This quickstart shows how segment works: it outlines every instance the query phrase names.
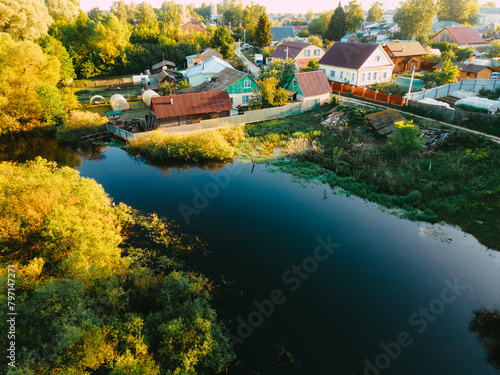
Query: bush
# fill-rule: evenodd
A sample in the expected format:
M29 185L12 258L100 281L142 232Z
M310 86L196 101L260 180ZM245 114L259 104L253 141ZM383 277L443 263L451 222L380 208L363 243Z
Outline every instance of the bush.
M399 155L410 155L415 154L422 150L425 144L425 140L421 138L421 135L419 127L415 125L413 125L412 121L405 123L404 121L400 121L395 123L397 132L389 135L388 139L393 147Z
M127 145L127 150L134 154L142 156L147 159L156 160L179 159L177 160L196 162L202 160L224 160L232 158L235 155L236 147L244 138L244 132L242 127L227 127L219 130L203 131L187 135L179 134L170 135L159 130L151 133Z
M95 113L83 111L72 111L61 127L57 129L56 138L66 142L78 142L82 136L103 131L106 129L104 125L108 122L107 118Z

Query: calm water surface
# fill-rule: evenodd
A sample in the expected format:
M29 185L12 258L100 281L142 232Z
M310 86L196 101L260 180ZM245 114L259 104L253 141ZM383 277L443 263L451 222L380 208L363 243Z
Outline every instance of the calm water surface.
M83 158L71 151L63 155L47 152L48 157L73 166L84 176L96 179L116 202L122 202L145 212L155 212L177 221L183 231L197 235L209 243L212 252L206 259L206 266L223 276L230 291L227 298L217 298L214 302L231 333L239 342L234 347L241 362L234 373L249 374L393 374L397 375L446 374L498 374L494 367L485 360L488 353L469 329L475 310L500 308L500 254L485 248L472 236L450 226L411 222L382 211L358 198L334 194L331 189L319 184L300 185L287 174L272 173L265 167L245 164L210 165L205 167L161 168L148 165L117 148L108 148ZM44 155L43 147L33 147L30 152ZM326 249L317 247L326 242L336 244ZM239 326L243 321L252 325ZM276 303L267 302L273 297Z

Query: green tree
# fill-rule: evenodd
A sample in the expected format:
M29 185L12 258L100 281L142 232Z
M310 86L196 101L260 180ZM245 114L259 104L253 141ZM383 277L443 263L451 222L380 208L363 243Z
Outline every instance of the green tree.
M306 68L302 69L305 71L314 71L319 70L319 68L318 59L310 59L306 67Z
M264 47L269 46L272 40L272 37L270 33L271 29L269 20L267 15L264 11L260 16L255 30L254 37L255 44L259 47Z
M64 47L60 41L51 36L47 35L38 40L38 43L41 47L44 53L48 55L56 57L59 60L61 68L60 71L60 81L64 83L69 83L72 79L76 77L72 59L65 47Z
M345 6L346 20L346 27L348 32L355 32L360 29L364 19L363 15L363 11L361 5L355 0L351 0L347 6Z
M306 14L306 18L309 22L313 20L314 18L314 13L312 9L313 8L309 8Z
M453 51L455 55L455 60L453 61L458 61L460 62L468 59L472 53L473 54L475 52L475 48L471 46L469 47L459 48Z
M233 39L231 34L228 29L224 26L221 26L216 29L211 38L211 46L215 48L220 47L225 44L230 44L234 43L234 39Z
M292 59L276 59L271 62L266 70L261 71L258 79L272 78L270 77L276 78L278 82L278 86L282 86L288 83L297 71L296 62Z
M382 19L384 14L383 5L381 2L377 1L373 3L372 4L370 8L369 7L367 18L366 20L369 22L376 22Z
M346 14L339 1L338 7L335 10L331 18L327 29L324 34L325 39L331 41L339 41L346 33L347 29L346 18Z
M245 30L246 28L246 41L252 43L255 39L255 32L257 24L261 15L267 11L265 7L255 3L253 1L243 9L243 20L242 25Z
M408 122L401 121L395 123L396 127L396 133L391 134L387 137L390 143L396 151L400 156L408 156L417 153L424 149L425 141L421 136L420 128L416 125L413 125L412 121Z
M281 106L286 104L290 101L290 97L283 87L279 87L279 81L277 77L271 76L267 76L256 81L259 87L259 90L254 91L253 95L251 96L249 106L256 109L273 107L276 106Z
M44 2L35 0L17 0L13 1L2 1L0 4L0 32L5 32L10 34L15 40L35 40L42 36L47 34L49 27L53 21Z
M48 10L49 15L55 20L61 19L71 21L69 22L74 22L78 16L80 9L77 1L70 0L45 0L45 3Z
M487 49L486 52L487 57L491 58L500 57L500 41L498 40L493 40L490 45Z
M107 17L106 14L97 7L93 7L88 13L88 16L90 20L91 20L94 22L98 22Z
M323 42L321 38L315 35L308 37L308 42L315 45L323 48Z
M457 78L459 74L459 68L451 62L451 58L447 57L439 71L427 72L423 75L421 80L425 87L425 88L429 88L435 85L439 86L444 85L451 83L457 82Z
M431 29L433 21L432 21L438 11L434 0L407 0L400 3L400 7L396 11L394 17L394 21L400 26L401 32L404 38L410 39L416 36L424 35L429 33Z
M477 0L438 0L437 5L439 9L438 16L439 21L452 21L460 23L467 22L473 24L477 23L477 15L479 12L479 6Z
M211 14L211 5L209 4L207 5L204 1L199 8L196 8L193 10L205 20L208 20Z
M151 24L155 24L157 21L157 16L155 12L153 7L149 4L145 2L141 2L136 8L137 14L137 18L141 19L140 20L140 23Z

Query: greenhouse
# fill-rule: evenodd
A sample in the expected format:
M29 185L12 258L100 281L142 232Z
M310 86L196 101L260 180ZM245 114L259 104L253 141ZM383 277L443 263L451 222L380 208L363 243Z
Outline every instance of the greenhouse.
M160 95L156 92L152 90L146 90L142 95L142 99L145 104L149 107L151 104L151 98L158 96Z
M123 96L119 94L114 94L110 99L110 104L113 110L119 110L117 109L124 110L128 110L130 109L130 105L127 101Z

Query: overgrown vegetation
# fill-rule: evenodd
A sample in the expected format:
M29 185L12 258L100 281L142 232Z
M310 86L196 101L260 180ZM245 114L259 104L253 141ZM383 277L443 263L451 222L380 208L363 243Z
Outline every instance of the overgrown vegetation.
M500 146L484 138L458 131L450 142L437 151L404 155L384 139L364 129L364 117L368 110L347 106L338 108L347 112L350 120L348 125L333 129L328 129L320 125L321 118L326 115L326 108L312 115L308 114L245 126L246 139L240 146L243 154L267 161L284 171L303 178L316 178L333 186L341 187L348 192L390 208L404 209L402 216L412 219L435 221L444 221L461 226L464 230L474 234L487 246L498 249L500 180ZM429 120L413 119L421 128L440 126ZM282 155L277 160L272 159L278 154Z
M13 373L51 374L57 372L72 374L205 374L222 372L233 358L215 312L210 305L210 283L204 277L184 270L183 256L204 249L204 244L197 238L180 234L174 224L154 215L143 217L124 205L114 206L102 187L92 180L80 177L77 171L67 167L60 167L40 159L20 165L5 162L0 165L0 182L2 215L0 219L0 269L2 306L7 310L8 264L15 269L16 319L16 369ZM1 356L0 365L7 369L8 356ZM7 332L9 323L3 318L0 328Z
M64 122L62 126L58 127L56 131L56 138L66 142L78 142L81 138L83 136L103 131L107 128L104 125L108 122L107 118L96 113L81 111L72 111Z
M244 133L242 127L227 127L217 130L210 130L189 134L168 134L158 130L129 143L126 147L130 153L143 157L148 160L166 160L170 159L194 162L205 160L223 160L230 159L235 155L237 146L244 138Z

